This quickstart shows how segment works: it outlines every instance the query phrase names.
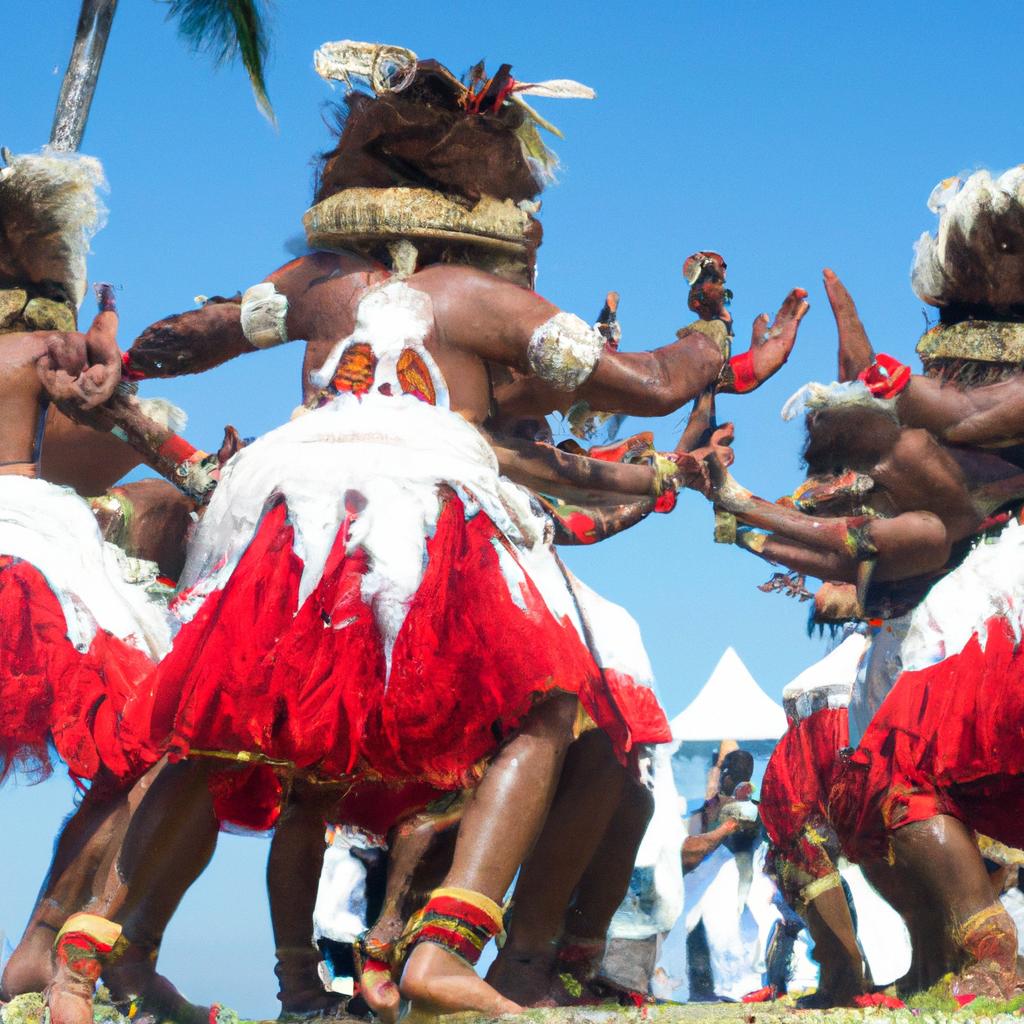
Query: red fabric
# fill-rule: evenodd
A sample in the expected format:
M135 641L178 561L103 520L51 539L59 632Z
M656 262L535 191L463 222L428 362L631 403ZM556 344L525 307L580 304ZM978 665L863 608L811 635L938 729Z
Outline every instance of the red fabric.
M975 635L961 652L923 670L903 673L877 713L833 791L830 804L832 816L847 848L857 857L885 855L888 830L940 814L956 816L969 827L1014 847L1024 846L1024 816L1019 812L1024 798L1024 650L1018 648L1007 620L996 616L987 622L987 641L983 649Z
M861 1008L876 1007L880 1007L888 1009L895 1009L904 1008L906 1004L897 997L889 996L882 992L874 992L855 996L853 1000L855 1006Z
M769 985L753 991L742 996L741 1001L744 1003L759 1003L773 1001L778 998L778 989L773 985Z
M873 396L884 399L894 398L902 392L911 381L911 368L888 355L878 352L872 365L858 375L857 379L866 384Z
M67 638L63 610L43 575L28 562L0 555L0 780L14 767L43 777L52 771L51 745L76 778L91 779L104 767L122 776L128 768L117 732L117 715L140 681L154 667L144 653L99 629L86 653L79 652Z
M817 852L801 838L801 823L823 814L836 832L847 855L854 860L885 858L892 830L942 814L954 816L970 828L1016 848L1024 845L1024 688L1024 654L1005 619L996 616L988 622L984 649L975 635L959 653L925 669L902 674L870 724L856 750L844 764L834 754L847 743L846 711L821 710L789 730L774 751L762 784L761 818L780 855L790 857L803 871L816 876Z
M677 492L674 490L666 490L656 499L654 507L655 512L664 514L672 512L675 508L677 503Z
M773 843L782 850L797 844L805 822L812 817L824 817L827 813L829 792L833 783L843 768L837 753L849 744L847 710L826 708L817 711L798 723L793 723L774 749L763 777L759 807L761 820Z
M296 613L301 564L293 549L293 532L283 503L268 512L225 588L209 597L124 716L125 735L147 747L150 762L166 749L179 758L192 750L257 753L326 779L354 779L357 785L336 818L379 832L436 793L464 788L478 781L484 764L540 697L557 690L575 694L623 759L633 743L668 739L667 719L633 686L620 684L614 696L606 691L596 664L569 621L556 621L531 582L520 587L521 610L511 596L494 547L505 539L483 513L466 520L461 501L449 494L427 546L428 559L422 581L395 642L390 678L385 680L385 656L372 610L363 603L360 587L369 565L363 551L346 554L348 532L357 510L343 522L318 586ZM219 772L218 810L223 820L249 829L271 826L280 785L267 767L250 767Z
M728 361L733 373L735 391L739 394L747 393L755 389L758 383L753 364L752 352L748 350L747 352L734 356Z
M197 452L196 448L183 438L176 434L172 434L159 448L157 454L178 464L186 463Z

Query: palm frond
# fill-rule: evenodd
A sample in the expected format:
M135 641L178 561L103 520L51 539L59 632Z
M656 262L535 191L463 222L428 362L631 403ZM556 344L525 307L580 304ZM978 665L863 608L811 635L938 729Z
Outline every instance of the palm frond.
M269 35L260 0L165 0L169 8L167 19L178 21L178 33L194 51L210 54L218 66L239 56L248 75L258 109L273 124L277 123L266 89L264 66L269 50Z

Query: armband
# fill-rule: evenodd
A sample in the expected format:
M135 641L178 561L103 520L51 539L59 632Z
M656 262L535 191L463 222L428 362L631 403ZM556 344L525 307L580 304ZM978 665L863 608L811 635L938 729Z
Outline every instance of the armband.
M761 554L769 537L766 531L740 524L736 529L736 535L734 543L738 546L756 554Z
M243 333L249 343L258 349L267 349L289 341L286 325L286 318L288 310L288 299L277 291L273 282L262 282L251 287L243 294L241 306L241 324Z
M838 872L834 871L825 877L819 878L802 887L799 895L805 907L810 905L814 900L826 892L842 886L841 876Z
M759 383L754 372L752 352L748 351L732 357L724 365L721 372L716 390L741 394L749 393L755 389Z
M859 561L868 561L877 557L878 553L877 547L872 540L869 532L874 519L866 517L859 522L852 520L845 537L845 545L850 556Z
M145 373L133 367L131 349L122 353L121 361L122 365L121 372L122 380L132 382L145 379Z
M910 367L883 353L878 353L873 363L858 375L857 379L866 385L873 397L881 399L894 399L909 385L911 377Z
M605 340L600 333L573 314L560 311L535 329L528 345L527 358L530 368L536 376L562 391L573 391L580 387L592 374L605 347Z

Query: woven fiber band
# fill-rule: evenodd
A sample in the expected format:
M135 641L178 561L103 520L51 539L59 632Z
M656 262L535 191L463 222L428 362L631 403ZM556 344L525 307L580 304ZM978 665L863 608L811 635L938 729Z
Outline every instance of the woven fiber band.
M471 966L475 966L489 940L502 932L503 912L499 905L482 894L460 888L442 888L434 891L426 905L410 919L396 949L396 962L401 963L416 945L422 942L431 942L444 948Z

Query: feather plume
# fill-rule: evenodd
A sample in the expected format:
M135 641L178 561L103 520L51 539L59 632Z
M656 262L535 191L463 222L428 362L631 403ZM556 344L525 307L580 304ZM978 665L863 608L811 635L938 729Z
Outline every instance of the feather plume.
M267 94L264 72L264 66L269 50L269 36L260 0L168 0L168 20L178 19L178 33L194 51L210 54L218 66L239 56L248 75L258 109L275 126L276 119Z

